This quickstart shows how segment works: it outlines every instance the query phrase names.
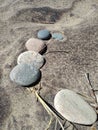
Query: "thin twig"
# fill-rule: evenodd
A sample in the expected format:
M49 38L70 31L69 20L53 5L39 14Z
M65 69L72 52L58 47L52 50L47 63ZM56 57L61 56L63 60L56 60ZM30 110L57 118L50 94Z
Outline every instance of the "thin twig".
M67 121L68 120L64 120L63 125L64 129L67 129L70 125L65 127L65 125ZM58 129L61 130L61 129L62 128ZM70 123L70 122L69 121L69 123Z
M50 116L50 113L52 115L56 118L62 129L63 130L64 130L64 128L59 118L58 117L57 113L56 113L48 106L48 102L47 104L45 100L43 100L43 98L37 93L36 89L32 88L34 89L32 90L29 88L31 92L34 92L36 96L39 100L40 102L46 110Z
M55 130L57 130L57 120L56 118L55 126Z
M70 127L70 123L68 126L64 127L64 129L68 129Z
M54 110L53 112L52 109L45 103L47 102L44 102L43 98L41 98L40 94L39 96L37 92L35 92L36 95L42 104L48 111L49 112L53 114L59 123L62 128L62 130L64 130L63 126L59 119L58 120L58 116L55 112L54 114Z
M91 126L90 130L98 130L96 128L96 124L95 123Z
M53 119L53 118L52 114L48 114L50 115L50 120L48 124L46 129L44 130L48 130L50 127L52 123Z
M90 86L90 93L95 102L96 104L97 102L97 100L94 89L90 80L90 78L89 73L86 73L86 77Z
M73 126L73 130L75 128L77 130L79 129L75 126L75 124L71 122L69 123Z
M93 103L93 101L92 97L87 96L86 94L83 94L79 92L76 94L78 94L83 97L86 101Z
M49 54L50 53L69 53L69 51L65 51L61 50L59 51L50 51L44 54L45 55Z
M33 92L36 94L37 98L37 99L40 99L39 100L44 107L46 111L47 111L50 116L50 120L45 130L48 130L50 128L52 121L53 118L52 115L46 106L41 99L42 98L39 98L38 93L37 93L35 89L34 90ZM32 90L30 91L32 92Z
M48 130L48 129L50 126L52 122L52 116L54 116L59 124L62 130L64 130L64 126L62 125L65 125L61 123L60 119L63 120L65 120L66 121L64 117L59 113L57 112L53 106L52 106L41 97L37 91L38 90L34 88L32 89L29 88L29 89L31 92L32 93L33 91L40 102L43 106L50 116L51 117L48 125L46 130ZM68 121L73 127L77 130L76 126L71 122Z

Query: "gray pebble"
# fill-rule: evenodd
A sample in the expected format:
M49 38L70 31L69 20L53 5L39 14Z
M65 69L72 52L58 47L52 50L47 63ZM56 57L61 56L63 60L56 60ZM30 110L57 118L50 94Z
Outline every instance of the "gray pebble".
M40 30L37 35L39 39L46 40L50 39L51 35L49 31L45 29L44 30Z
M36 82L40 77L40 71L33 66L28 64L20 64L16 66L15 66L11 72L10 73L10 79L14 82L18 84L23 86L27 86L32 84Z

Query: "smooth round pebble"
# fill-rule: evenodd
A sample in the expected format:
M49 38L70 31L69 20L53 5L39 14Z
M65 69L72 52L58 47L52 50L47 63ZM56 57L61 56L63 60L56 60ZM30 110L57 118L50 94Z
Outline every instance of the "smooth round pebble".
M66 119L71 122L77 123L79 124L90 125L94 123L96 121L97 117L96 113L92 107L84 100L79 95L72 91L67 89L62 89L64 90L59 91L56 95L54 99L54 105L57 111Z
M36 67L38 69L42 67L44 63L44 59L43 56L38 53L34 51L27 51L22 53L18 56L17 61L18 64L24 63L27 63L32 65Z
M63 35L60 33L53 33L52 35L52 39L53 38L57 40L63 40Z
M26 42L25 47L26 47L28 51L35 51L40 53L44 51L46 47L46 43L45 45L44 42L41 40L35 38L31 38Z
M45 29L43 30L38 31L38 34L37 35L39 39L46 40L50 39L51 35L49 31Z
M14 82L18 84L23 86L27 86L32 84L36 82L40 77L40 70L36 69L34 66L27 64L20 64L16 66L15 66L11 72L10 73L10 79Z

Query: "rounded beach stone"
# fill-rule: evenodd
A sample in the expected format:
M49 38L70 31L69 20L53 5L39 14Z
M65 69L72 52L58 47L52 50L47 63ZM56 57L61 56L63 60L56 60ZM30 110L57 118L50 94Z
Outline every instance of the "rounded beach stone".
M44 51L46 47L46 43L45 45L44 42L41 40L34 38L30 38L26 43L25 45L28 51L35 51L40 53Z
M10 79L14 82L18 84L23 86L27 86L32 84L36 82L40 77L40 70L36 69L34 66L27 64L20 64L16 66L15 66L11 72L10 73Z
M37 35L39 39L46 40L50 39L51 35L49 31L45 29L43 30L38 31L38 34Z
M66 119L71 122L77 123L79 124L90 125L94 123L96 121L97 117L96 113L90 105L79 96L79 95L72 91L67 89L66 89L59 91L56 95L54 99L54 105L57 111Z
M24 63L27 63L32 65L36 67L38 69L42 67L44 63L44 59L43 56L38 53L34 51L27 51L22 53L18 56L17 61L18 64Z
M60 33L53 33L52 35L52 39L53 38L57 40L63 40L63 35Z

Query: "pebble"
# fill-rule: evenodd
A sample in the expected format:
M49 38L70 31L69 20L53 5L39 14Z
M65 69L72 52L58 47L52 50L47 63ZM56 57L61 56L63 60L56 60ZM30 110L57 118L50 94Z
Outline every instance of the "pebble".
M72 91L67 89L62 89L64 90L59 91L56 95L54 99L54 105L57 111L66 119L71 122L80 124L89 125L93 124L96 121L97 117L96 113L90 105L84 100L79 95Z
M20 64L16 66L15 66L10 73L10 79L14 82L18 84L23 86L27 86L32 84L36 82L40 77L40 70L36 69L34 66L27 64Z
M38 69L39 69L43 66L44 62L44 60L43 56L38 53L39 52L31 51L27 51L22 53L18 56L17 60L17 64L26 63L30 64L34 66Z
M35 51L41 53L45 50L46 46L46 44L43 44L45 43L41 40L35 38L31 38L26 42L25 46L28 51Z
M60 33L53 33L52 35L52 39L53 38L57 40L63 40L63 35Z
M38 38L43 40L47 40L51 38L51 35L49 31L45 29L43 30L38 31L38 35L37 33Z

